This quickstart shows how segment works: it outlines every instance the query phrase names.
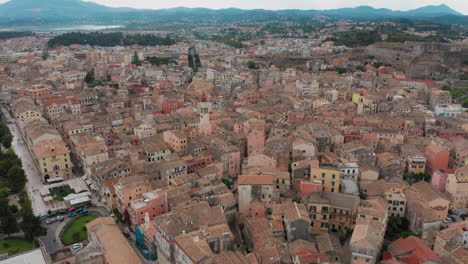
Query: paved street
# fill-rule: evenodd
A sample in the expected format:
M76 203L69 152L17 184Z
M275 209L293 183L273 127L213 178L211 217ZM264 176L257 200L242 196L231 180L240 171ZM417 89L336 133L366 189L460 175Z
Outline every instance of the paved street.
M28 180L26 185L26 189L29 195L31 201L34 214L38 215L47 212L47 207L44 203L40 195L39 188L43 186L39 174L38 170L29 151L19 130L16 125L16 124L10 116L7 110L2 106L1 108L4 117L8 123L8 126L11 132L14 137L13 139L12 146L14 150L21 160L23 165L23 168L27 176Z

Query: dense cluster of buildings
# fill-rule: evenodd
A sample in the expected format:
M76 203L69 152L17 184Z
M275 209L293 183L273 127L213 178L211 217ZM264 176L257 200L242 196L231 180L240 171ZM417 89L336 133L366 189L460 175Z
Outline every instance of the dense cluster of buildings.
M286 41L270 39L262 45L244 49L235 49L213 42L180 43L169 47L122 47L104 48L74 45L50 50L48 59L42 59L41 39L6 40L0 49L19 51L14 60L0 64L2 103L11 104L13 114L45 184L71 179L77 175L85 175L93 193L109 211L117 209L136 235L136 243L158 259L159 263L249 263L253 264L306 263L430 263L468 263L468 222L458 223L441 230L449 210L468 208L468 113L458 104L453 104L450 93L434 81L409 79L400 69L389 66L378 66L365 54L311 40ZM124 239L111 236L115 225L109 218L88 224L88 230L105 248L133 256L125 246L118 247L107 241ZM304 67L277 67L256 56L289 54L301 50L308 59ZM395 218L407 218L410 230L418 235L390 242L384 239L389 221ZM188 64L188 49L194 46L203 65L196 73ZM157 66L143 60L148 56L170 58L177 63ZM337 67L350 69L363 64L365 71L357 69L343 73L326 70ZM431 175L430 181L411 181L420 174ZM144 62L140 65L131 64L134 53ZM103 257L114 264L117 257L107 252ZM260 69L248 69L248 61L255 61ZM95 81L84 82L86 75L93 73ZM33 50L25 54L19 52L25 46Z

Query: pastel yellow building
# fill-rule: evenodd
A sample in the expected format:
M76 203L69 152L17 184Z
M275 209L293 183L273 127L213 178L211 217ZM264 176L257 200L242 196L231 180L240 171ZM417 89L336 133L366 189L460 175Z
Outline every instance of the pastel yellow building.
M332 192L339 192L340 190L340 185L341 173L342 173L338 168L330 166L322 166L318 168L311 168L310 177L310 181L314 182L317 181L321 181L323 186L323 191Z
M352 102L358 104L356 103L364 102L364 96L361 95L361 93L353 93L352 98Z
M72 175L72 164L70 160L70 152L66 146L63 141L55 139L51 140L45 141L39 143L34 146L32 150L37 164L40 171L41 178L43 182L52 182L64 180L69 179Z
M451 199L450 208L455 209L463 209L468 207L468 166L464 166L464 167L457 169L454 174L449 174L446 183L446 190L449 194Z
M316 192L304 197L303 201L309 212L309 216L311 219L311 233L314 234L327 233L328 231L341 232L345 232L353 229L355 223L359 202L359 198L360 197L348 194L325 192Z

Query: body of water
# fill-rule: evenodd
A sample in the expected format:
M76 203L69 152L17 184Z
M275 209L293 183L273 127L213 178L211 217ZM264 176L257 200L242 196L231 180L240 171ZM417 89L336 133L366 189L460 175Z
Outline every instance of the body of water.
M51 26L46 25L42 26L38 26L20 27L4 28L0 28L0 31L68 31L89 30L98 30L113 29L124 28L124 26L122 25L80 25L58 26Z

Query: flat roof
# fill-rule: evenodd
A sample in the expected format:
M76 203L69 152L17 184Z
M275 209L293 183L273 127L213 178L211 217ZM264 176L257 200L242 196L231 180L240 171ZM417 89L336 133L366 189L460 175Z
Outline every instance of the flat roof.
M39 248L17 255L11 257L7 259L3 260L0 261L0 264L46 264L46 261L40 248Z

